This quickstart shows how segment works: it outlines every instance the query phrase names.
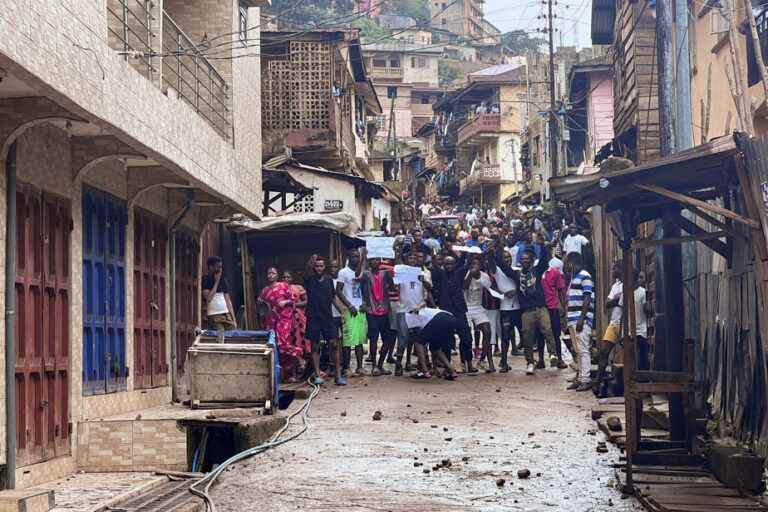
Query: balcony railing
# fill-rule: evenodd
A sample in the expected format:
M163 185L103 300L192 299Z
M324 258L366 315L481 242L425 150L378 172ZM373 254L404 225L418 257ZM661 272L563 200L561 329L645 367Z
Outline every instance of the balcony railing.
M403 73L403 67L392 67L388 66L386 67L372 67L372 76L376 78L397 78L402 77Z
M228 139L231 135L231 123L228 92L228 84L192 41L165 11L164 11L162 44L163 50L163 66L162 81L164 86L174 89L182 99L190 105L222 135Z
M149 80L153 81L158 71L155 67L155 59L151 56L155 53L154 40L154 27L156 22L155 9L152 0L107 0L108 32L110 47L120 51L126 60L130 60L134 67Z
M458 143L461 144L468 141L478 134L491 133L499 132L501 128L501 114L478 114L470 119L459 129L458 138Z
M497 184L502 182L502 175L500 165L496 164L483 164L477 166L472 174L461 179L459 185L460 189L460 193L473 189L479 185L484 184Z

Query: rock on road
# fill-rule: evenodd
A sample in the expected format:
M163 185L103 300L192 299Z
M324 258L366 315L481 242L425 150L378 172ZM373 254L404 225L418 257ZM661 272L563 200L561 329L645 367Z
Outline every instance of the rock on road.
M226 470L211 493L218 511L266 510L271 511L401 511L405 512L496 511L627 511L643 509L614 489L613 462L617 462L619 453L613 446L608 454L599 454L595 449L603 434L591 435L590 406L595 403L593 394L565 391L567 371L541 370L534 377L525 376L521 358L516 358L512 373L461 377L457 382L386 377L351 379L348 387L325 386L312 405L310 430L298 439ZM517 476L520 469L530 469L530 478L522 479ZM381 411L381 420L373 420L374 412Z

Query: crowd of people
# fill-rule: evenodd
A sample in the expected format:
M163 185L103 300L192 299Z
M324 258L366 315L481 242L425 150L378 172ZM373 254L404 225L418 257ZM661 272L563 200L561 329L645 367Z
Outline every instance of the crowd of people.
M420 221L415 228L392 235L391 257L370 256L365 247L349 250L341 262L314 254L307 263L301 286L294 283L292 274L271 267L266 273L267 284L258 297L263 326L276 332L283 376L289 383L310 377L320 386L332 375L336 385L343 386L351 376L410 375L417 379L443 378L449 380L486 373L510 372L510 357L524 357L528 376L547 366L567 370L562 345L569 351L575 375L568 389L605 393L606 369L613 347L619 339L622 298L619 271L605 306L612 322L598 344L599 368L595 384L590 377L595 310L594 260L586 222L574 215L568 219L538 211L512 215L501 209L469 208L461 212L444 204L425 204L418 207ZM648 312L642 274L635 283L639 336ZM647 359L646 331L639 337L641 367ZM214 270L203 284L204 293L211 294L210 285L218 283Z

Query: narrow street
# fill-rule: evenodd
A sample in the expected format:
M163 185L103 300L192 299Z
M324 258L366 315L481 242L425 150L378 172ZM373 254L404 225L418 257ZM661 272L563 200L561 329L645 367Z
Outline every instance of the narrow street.
M434 379L427 382L391 377L352 379L348 388L325 387L312 405L310 430L297 440L234 467L224 474L211 493L218 511L241 511L258 502L260 510L281 511L310 509L317 511L533 511L548 510L585 512L612 510L619 511L642 510L629 499L622 499L620 491L615 490L612 463L618 462L619 453L612 445L608 454L598 455L595 444L603 438L590 419L590 406L595 403L592 393L577 393L565 390L568 371L541 370L533 378L524 375L523 358L516 358L511 374L461 378L457 383ZM526 481L518 478L517 471L528 468L532 474ZM445 460L450 460L450 467L433 470ZM377 409L383 414L380 422L372 419Z

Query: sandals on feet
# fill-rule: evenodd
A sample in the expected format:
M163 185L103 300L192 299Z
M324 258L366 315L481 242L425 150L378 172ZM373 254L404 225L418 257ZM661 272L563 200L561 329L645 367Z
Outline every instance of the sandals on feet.
M432 377L431 373L427 372L422 372L420 371L413 375L414 380L415 379L420 380L424 380L431 379Z

